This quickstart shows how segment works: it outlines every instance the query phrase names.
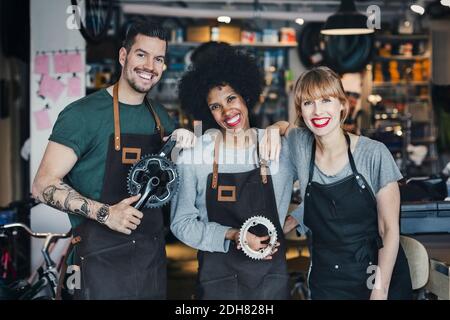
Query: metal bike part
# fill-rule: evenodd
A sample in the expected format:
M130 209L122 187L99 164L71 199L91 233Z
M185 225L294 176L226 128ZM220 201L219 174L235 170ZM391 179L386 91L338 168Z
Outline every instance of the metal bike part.
M45 240L44 245L42 249L42 253L47 267L49 268L55 265L49 254L48 250L52 242L58 239L63 238L68 238L72 235L70 232L62 234L50 233L41 233L33 232L29 227L24 224L20 223L14 223L0 226L0 230L3 231L3 230L19 228L24 230L31 236L37 238L44 238Z
M271 254L274 247L277 241L277 233L276 229L274 225L270 220L265 217L261 216L253 216L245 221L241 227L239 237L239 239L243 252L249 257L256 260L261 260L265 258ZM268 245L266 247L256 251L251 248L250 247L246 239L250 228L258 225L262 225L267 228L269 237L270 237Z
M143 208L155 208L160 207L168 203L176 192L178 188L179 180L179 176L175 164L166 158L177 142L169 137L169 139L157 155L146 155L131 167L127 179L127 187L129 194L133 196L140 193L141 197L134 207L137 209Z

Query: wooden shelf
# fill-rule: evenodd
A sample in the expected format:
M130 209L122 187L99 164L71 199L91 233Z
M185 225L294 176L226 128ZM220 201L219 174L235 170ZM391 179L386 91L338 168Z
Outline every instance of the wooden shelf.
M400 86L427 86L429 85L429 81L411 81L409 82L402 81L398 82L373 82L373 87L380 87L393 86L391 87Z
M411 143L416 144L428 144L435 143L436 141L436 137L427 137L423 138L411 138Z
M393 83L387 76L386 81L378 82L372 82L371 90L373 94L378 94L382 96L384 100L389 100L395 103L405 103L406 108L404 112L410 117L411 124L408 142L414 145L425 145L428 149L428 153L422 164L427 171L427 175L437 173L438 169L436 168L438 159L436 146L437 140L435 128L433 123L434 115L430 94L431 78L424 78L425 81L412 81L412 74L409 76L402 67L411 66L417 62L421 64L428 62L431 66L431 36L427 34L397 34L393 35L385 34L375 34L375 39L380 45L381 50L385 44L391 44L392 48L398 48L398 51L394 49L390 51L383 50L377 51L372 61L373 70L377 64L388 64L392 67L392 63L399 65L398 71L404 78ZM407 162L402 164L401 170L406 174L414 174L416 168L412 165L412 161ZM408 50L409 55L399 54L403 52L400 47L410 42L414 48L422 47L424 48L412 52ZM409 158L408 154L405 154L405 150L400 148L398 152L404 158ZM379 53L385 54L380 57ZM393 119L391 123L395 123ZM426 133L430 135L423 135Z
M381 40L400 41L419 40L429 40L429 35L425 34L416 35L412 34L413 35L405 34L400 34L396 35L375 35L375 37L377 40Z
M410 104L414 103L418 103L429 102L429 97L415 96L412 97L403 95L402 96L400 99L402 103L403 102ZM389 95L383 94L383 100L392 100L397 101L399 100L399 96L397 95Z
M293 48L297 47L298 44L296 43L276 43L272 44L260 43L248 44L242 43L238 43L240 44L231 44L234 46L243 47L247 46L252 47L263 47L272 48L270 47L277 48Z
M401 55L381 56L377 56L373 59L380 61L378 60L399 60L404 61L421 60L430 59L430 55L429 54L425 54L423 55L417 55L407 56Z
M293 48L297 47L297 43L248 43L250 44L244 43L233 43L230 45L238 47L253 47L274 48ZM203 43L197 42L183 42L179 43L175 42L169 42L169 46L190 47L195 47L200 45Z

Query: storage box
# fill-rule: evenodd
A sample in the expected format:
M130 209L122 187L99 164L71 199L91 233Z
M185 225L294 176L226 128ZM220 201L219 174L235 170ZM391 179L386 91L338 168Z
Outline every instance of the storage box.
M218 41L222 42L233 43L239 43L241 40L241 31L240 27L232 26L219 26L219 30Z
M286 44L295 44L296 42L296 32L294 28L281 28L280 33L280 42Z
M209 26L196 26L192 27L188 27L187 30L187 35L186 40L189 42L207 42L211 40L211 30Z
M263 32L263 43L271 44L275 44L279 42L278 31L274 29L264 29Z
M253 44L258 42L257 35L258 34L254 31L243 30L241 33L241 43L246 44Z

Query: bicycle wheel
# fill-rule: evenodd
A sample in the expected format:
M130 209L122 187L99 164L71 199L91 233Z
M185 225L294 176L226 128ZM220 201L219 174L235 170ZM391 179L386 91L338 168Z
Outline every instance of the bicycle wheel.
M71 0L71 5L81 8L73 13L81 16L77 19L80 23L80 32L87 42L92 43L100 43L105 37L111 24L113 12L113 0Z

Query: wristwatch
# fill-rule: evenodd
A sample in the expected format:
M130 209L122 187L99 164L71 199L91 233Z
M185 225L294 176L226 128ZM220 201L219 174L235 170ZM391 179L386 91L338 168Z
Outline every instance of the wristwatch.
M99 223L104 224L107 220L109 217L109 206L105 204L100 207L100 208L97 212L96 218Z

